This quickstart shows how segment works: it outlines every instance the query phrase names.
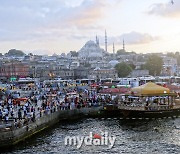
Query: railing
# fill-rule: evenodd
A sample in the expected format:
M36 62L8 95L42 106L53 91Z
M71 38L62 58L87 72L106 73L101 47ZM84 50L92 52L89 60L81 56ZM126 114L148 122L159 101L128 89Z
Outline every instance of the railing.
M119 104L118 108L120 109L133 110L143 110L152 111L156 111L165 110L172 109L175 107L172 105L153 105L147 106L144 104L139 104L141 103L137 104L128 102L128 103L127 102Z
M34 119L33 117L27 118L23 118L20 120L16 118L12 119L9 119L7 122L3 120L1 121L0 122L0 131L9 131L24 127L25 126L34 122L42 117L46 116L44 115L49 115L58 111L72 110L84 108L98 107L102 105L102 102L101 104L100 102L95 105L91 104L90 107L88 103L88 106L80 106L80 108L77 108L77 107L73 109L70 109L66 107L63 108L62 106L54 106L53 108L46 110L42 110L38 112L36 112Z

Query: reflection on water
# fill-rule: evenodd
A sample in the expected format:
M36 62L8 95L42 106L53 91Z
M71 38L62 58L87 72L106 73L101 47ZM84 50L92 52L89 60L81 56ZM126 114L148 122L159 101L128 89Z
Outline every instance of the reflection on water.
M71 122L62 122L51 128L24 142L20 145L16 146L12 151L7 151L7 153L21 154L22 153L35 153L33 154L42 153L70 153L68 154L77 153L130 153L176 153L180 153L180 118L176 119L168 119L148 121L125 120L111 119L89 119ZM99 133L107 131L111 134L116 136L116 141L114 147L110 149L106 146L82 146L79 150L74 146L64 146L64 140L65 136L74 136L81 135L85 136L89 135L89 132Z

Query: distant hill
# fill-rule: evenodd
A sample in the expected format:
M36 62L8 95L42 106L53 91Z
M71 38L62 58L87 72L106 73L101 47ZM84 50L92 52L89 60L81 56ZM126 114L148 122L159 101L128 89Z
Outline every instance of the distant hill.
M12 49L8 51L9 52L4 55L6 56L10 56L21 57L25 55L25 53L23 51L14 49Z

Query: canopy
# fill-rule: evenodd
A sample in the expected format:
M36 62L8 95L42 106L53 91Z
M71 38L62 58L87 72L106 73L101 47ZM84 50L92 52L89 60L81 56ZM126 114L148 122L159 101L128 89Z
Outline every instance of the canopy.
M171 91L167 88L163 87L151 82L149 82L145 84L138 87L133 88L132 87L131 92L138 95L149 95L164 94L169 94L170 92Z
M90 85L91 87L95 87L95 88L100 86L95 83Z
M29 99L27 98L18 98L15 100L20 101L27 101Z

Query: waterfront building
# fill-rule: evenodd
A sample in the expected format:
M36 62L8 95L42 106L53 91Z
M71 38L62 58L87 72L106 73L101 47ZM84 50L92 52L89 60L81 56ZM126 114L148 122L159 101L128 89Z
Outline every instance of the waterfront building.
M11 61L11 62L1 64L0 67L0 77L3 78L8 78L8 79L12 77L17 77L15 78L24 77L28 77L29 75L29 66L27 64L20 62L15 61Z
M110 60L112 61L108 61L110 62L108 63L110 67L114 67L120 62L116 60Z
M98 67L102 68L107 67L109 66L107 61L103 60L96 60L88 62L90 63L92 69L93 67L93 69L97 67Z
M144 70L138 69L140 70L133 70L130 75L130 77L134 77L133 78L141 76L145 76L149 75L149 70Z
M75 69L79 67L80 66L80 62L76 60L75 60L73 61L72 61L70 65L70 69Z
M79 67L75 69L74 70L74 79L81 79L88 78L89 74L90 68L86 67Z
M117 71L113 68L102 68L102 69L98 67L96 68L95 69L90 71L89 76L90 79L96 79L96 80L100 79L104 79L109 78L116 79L118 76Z
M164 56L163 59L164 64L163 65L162 73L160 73L164 76L173 76L178 74L178 70L177 59L176 58L168 57Z

